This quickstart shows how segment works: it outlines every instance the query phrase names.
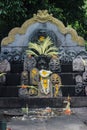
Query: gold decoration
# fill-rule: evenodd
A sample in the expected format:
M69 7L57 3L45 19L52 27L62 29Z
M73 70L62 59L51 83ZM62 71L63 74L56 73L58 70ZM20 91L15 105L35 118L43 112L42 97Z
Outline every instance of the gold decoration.
M45 38L44 36L40 36L39 41L42 42L46 39Z
M39 72L37 68L33 68L30 72L30 80L31 84L36 85L38 85L39 79Z
M47 95L49 94L50 90L49 81L50 83L49 76L52 72L50 71L44 70L40 70L40 72L39 72L41 77L40 82L41 82L41 86L44 94Z
M83 38L79 36L78 35L74 29L65 27L63 23L59 20L53 17L52 14L48 14L48 11L46 10L38 10L38 13L36 14L34 14L33 18L30 19L24 22L22 26L19 28L14 28L9 32L8 37L3 39L1 43L1 45L7 45L13 42L14 40L15 34L25 34L26 31L28 27L37 22L43 23L48 22L50 22L54 24L59 28L60 32L64 34L69 34L67 33L71 34L72 40L76 42L78 44L82 46L84 46L84 42L85 42Z
M56 96L58 95L60 86L57 84L55 84L55 88L54 97L58 97Z

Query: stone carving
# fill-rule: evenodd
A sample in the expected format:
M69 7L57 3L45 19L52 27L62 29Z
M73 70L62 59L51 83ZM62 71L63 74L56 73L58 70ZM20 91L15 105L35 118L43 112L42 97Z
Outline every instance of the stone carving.
M83 80L81 75L77 75L75 78L76 83L75 88L75 95L79 95L82 91L83 93L84 88L83 87Z
M35 85L34 88L30 88L28 94L29 92L29 96L37 96L38 94L38 89Z
M84 72L82 78L83 76L83 81L86 82L87 82L87 71Z
M8 37L6 37L2 40L1 45L5 45L4 46L9 44L13 42L15 39L15 35L18 34L25 34L26 31L29 26L35 23L40 22L40 23L51 22L51 23L56 25L59 29L62 34L69 34L70 33L73 40L79 44L80 45L84 45L84 39L82 37L78 36L75 30L74 29L65 27L63 23L59 20L53 17L52 18L52 14L48 14L48 11L46 10L39 10L37 14L34 14L34 17L28 20L23 24L21 28L17 28L17 27L11 30L9 33Z
M42 35L45 39L48 35L51 39L51 40L55 45L55 46L59 47L62 43L61 42L57 37L55 33L55 32L52 31L48 29L45 29L44 26L46 26L46 23L43 23L43 28L41 29L37 29L30 35L29 40L34 43L34 42L38 42L38 40Z
M70 62L70 58L68 54L65 53L67 52L64 52L62 53L60 58L61 62L65 64Z
M53 88L53 96L55 97L59 96L62 96L61 87L61 79L59 75L55 73L51 75L51 80Z
M27 97L27 98L31 96L37 96L38 94L38 90L37 86L26 85L22 84L22 85L18 87L20 87L18 92L19 96L25 98L23 97Z
M87 86L85 86L85 94L87 97Z
M10 67L10 63L5 59L1 61L0 62L0 72L9 72L11 68Z
M75 95L77 95L81 93L84 89L83 88L83 84L81 83L77 83L75 87Z
M85 95L87 96L87 72L86 70L83 74L83 82Z
M21 75L21 84L28 85L29 83L29 79L28 72L27 71L23 71Z
M75 78L76 83L82 83L82 76L81 75L77 75Z
M74 60L77 54L75 50L68 50L67 49L66 54L69 55L69 61L70 61Z
M10 64L6 58L5 60L2 56L4 55L0 54L0 74L5 73L9 72L11 68L10 69ZM0 84L4 84L6 80L6 75L4 74L1 76L0 77Z
M30 72L30 84L35 85L37 85L38 87L39 77L39 70L37 68L33 68Z
M24 61L24 70L29 71L35 67L36 65L36 61L34 57L29 57L27 56Z
M73 65L73 71L84 71L84 64L81 57L79 57L81 56L77 57L74 59L72 65L73 63L72 67Z
M19 97L20 97L24 98L29 97L28 89L26 88L20 88L18 92Z
M49 69L54 72L60 72L61 70L59 58L55 57L57 58L54 57L53 59L52 57L49 63Z

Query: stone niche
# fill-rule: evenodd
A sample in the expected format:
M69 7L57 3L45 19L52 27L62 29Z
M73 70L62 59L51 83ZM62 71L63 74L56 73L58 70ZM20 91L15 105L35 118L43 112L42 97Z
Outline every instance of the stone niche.
M39 10L36 15L35 13L32 18L24 22L21 27L17 27L12 29L9 33L7 37L6 37L2 40L1 45L0 62L6 60L9 62L10 66L10 70L6 73L5 78L4 85L2 82L2 86L8 86L8 91L7 96L11 96L10 91L15 90L11 88L14 86L16 90L16 96L20 95L26 97L30 96L35 97L49 97L66 96L68 95L73 96L82 96L86 95L85 90L87 89L85 89L87 85L87 81L83 79L84 72L87 73L86 68L87 53L85 49L84 43L85 43L84 39L82 37L78 36L77 32L72 28L66 27L64 25L61 21L53 17L51 13L50 15L47 10ZM56 59L55 58L43 55L38 55L36 58L35 56L29 57L27 56L26 51L28 49L29 45L30 42L35 43L37 43L41 36L45 38L45 40L48 36L56 48L58 48L58 55ZM42 77L41 78L42 70L46 70L47 71L43 73L49 73L47 78ZM46 90L42 88L43 84L44 83L42 82L47 83ZM60 87L58 86L61 86L61 90L59 89ZM81 78L80 82L79 78ZM21 88L19 87L22 86Z

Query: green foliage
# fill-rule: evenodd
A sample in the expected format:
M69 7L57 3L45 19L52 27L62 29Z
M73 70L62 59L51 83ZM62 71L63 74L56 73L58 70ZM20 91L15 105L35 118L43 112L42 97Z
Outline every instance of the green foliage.
M19 26L21 24L23 23L21 22L25 21L22 19L26 19L27 15L26 14L26 10L28 9L24 8L23 3L23 1L19 0L14 0L16 1L10 0L1 0L0 3L0 22L2 20L6 22L7 24L8 22L8 26L12 26L10 24L12 23L13 26Z

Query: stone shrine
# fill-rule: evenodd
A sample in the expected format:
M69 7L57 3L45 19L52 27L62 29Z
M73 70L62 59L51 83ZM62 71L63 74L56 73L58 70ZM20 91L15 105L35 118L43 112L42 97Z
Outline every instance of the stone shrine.
M87 85L87 62L86 64L87 58L87 53L85 49L85 42L83 38L79 36L78 35L77 33L73 28L65 27L63 23L59 20L53 17L51 13L50 15L47 10L39 10L37 14L34 14L32 18L24 22L21 27L17 27L12 29L9 33L8 36L3 39L1 43L0 64L0 73L5 73L4 78L2 81L0 76L0 85L1 83L0 92L0 97L8 97L41 98L55 98L67 96L69 95L73 97L74 96L87 96L87 91L86 93ZM4 70L2 66L4 66Z

